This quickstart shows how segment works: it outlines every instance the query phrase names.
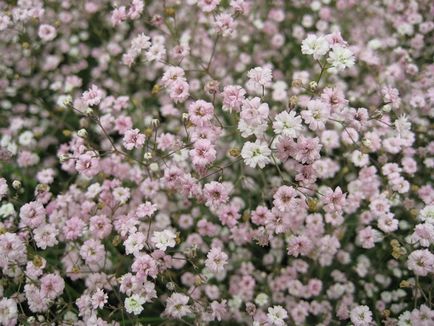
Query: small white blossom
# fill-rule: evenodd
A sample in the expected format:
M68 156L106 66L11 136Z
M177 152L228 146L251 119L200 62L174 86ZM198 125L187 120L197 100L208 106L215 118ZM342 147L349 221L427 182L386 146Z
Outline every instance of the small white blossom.
M271 151L266 143L258 140L254 143L250 142L246 142L242 148L241 155L247 165L253 168L257 166L262 169L266 165L271 162L269 156L271 155Z
M176 234L170 230L164 230L160 232L159 231L155 231L151 240L155 245L158 249L165 251L168 247L174 247L176 244Z

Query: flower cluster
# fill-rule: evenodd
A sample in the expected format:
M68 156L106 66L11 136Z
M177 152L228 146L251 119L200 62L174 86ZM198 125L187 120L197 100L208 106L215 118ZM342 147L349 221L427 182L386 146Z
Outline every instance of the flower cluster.
M122 0L60 1L22 0L0 2L0 325L239 325L272 326L295 325L434 326L433 294L434 262L434 90L433 3L428 0L361 1L351 0L299 0L295 1L225 0Z

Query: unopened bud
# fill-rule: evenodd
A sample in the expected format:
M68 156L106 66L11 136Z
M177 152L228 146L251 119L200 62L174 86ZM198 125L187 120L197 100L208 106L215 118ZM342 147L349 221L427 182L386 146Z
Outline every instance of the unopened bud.
M175 290L175 286L176 287L174 282L169 282L166 284L166 288L171 291Z
M250 302L246 303L246 311L248 315L253 316L256 312L256 305Z
M404 280L402 281L401 281L399 286L401 287L399 288L409 288L411 287L411 283L409 281L405 280Z
M21 181L17 180L14 180L12 183L12 187L16 190L20 189L22 185Z
M118 235L117 235L113 238L112 243L115 247L119 245L120 243L121 245L122 240L120 236Z
M62 132L65 137L69 137L73 134L72 133L70 130L64 129L66 130L62 130L64 131Z
M151 163L149 166L150 170L154 172L157 172L159 169L159 165L156 163Z
M152 95L156 95L159 94L160 90L161 90L161 86L159 84L155 84L152 89Z
M151 123L154 128L158 128L160 124L160 121L157 119L152 119L152 122Z
M68 160L69 159L69 155L64 154L60 154L62 155L59 155L59 161L62 163Z
M311 91L315 91L317 89L318 85L316 81L312 81L309 83L309 87Z
M164 14L169 17L174 17L176 13L176 11L174 7L166 7L164 10Z
M78 136L82 138L86 138L88 135L87 131L84 129L80 129L77 133Z
M382 111L387 113L391 111L392 109L391 105L390 104L386 104L382 107Z
M205 86L205 91L212 95L214 95L218 93L219 91L219 82L215 80L210 80L212 81L207 82Z
M229 151L229 155L233 157L239 157L241 152L239 148L231 148Z
M93 109L91 108L87 108L85 112L86 115L89 116L93 114Z
M182 120L185 122L189 121L189 117L188 113L183 113L182 116Z
M146 152L144 155L144 159L147 160L148 160L152 159L152 153L150 152Z
M291 109L295 108L296 104L297 106L298 101L298 97L296 96L291 96L288 103L288 107Z
M292 81L292 87L295 88L300 88L304 85L303 84L302 80L298 79L296 79Z

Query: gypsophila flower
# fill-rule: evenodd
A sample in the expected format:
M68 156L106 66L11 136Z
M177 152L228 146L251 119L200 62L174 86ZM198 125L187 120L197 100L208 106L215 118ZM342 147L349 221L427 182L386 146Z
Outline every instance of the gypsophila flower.
M206 267L212 272L215 273L221 273L224 271L224 267L227 263L228 256L226 253L222 252L221 248L217 247L214 247L209 251L207 255L207 259L205 262Z
M255 143L250 142L246 142L242 148L241 155L244 160L245 164L253 168L257 166L262 169L266 165L270 163L271 161L269 157L271 155L271 151L266 143L256 139Z
M305 40L303 40L301 49L303 54L305 54L312 55L314 59L318 60L319 59L326 54L327 54L330 48L330 45L326 38L322 36L317 36L313 34L309 34Z
M288 318L288 315L286 310L281 306L276 306L272 307L269 307L268 310L267 318L268 322L272 325L281 326L285 325L285 321L284 320Z
M144 298L134 293L131 297L127 297L125 300L125 308L127 312L135 315L139 315L143 310L143 305L146 301Z
M297 115L294 111L288 112L285 111L278 114L275 118L273 125L273 129L275 133L279 135L281 134L288 137L292 138L296 138L302 129L302 122L301 117Z
M341 71L345 69L346 68L350 68L354 65L355 61L355 59L353 53L347 48L345 48L340 46L337 46L333 47L329 54L327 61L330 65L329 69L328 70L333 73L336 73Z
M155 231L151 239L151 240L157 248L161 250L166 251L168 247L174 247L176 244L176 234L169 230L164 230L160 232L156 231Z

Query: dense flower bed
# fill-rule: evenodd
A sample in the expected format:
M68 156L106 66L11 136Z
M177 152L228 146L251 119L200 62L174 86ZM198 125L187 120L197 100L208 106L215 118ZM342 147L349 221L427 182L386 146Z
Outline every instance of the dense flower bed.
M166 0L18 1L0 1L0 325L51 325L299 325L434 325L433 295L434 271L434 136L434 6L431 0Z

